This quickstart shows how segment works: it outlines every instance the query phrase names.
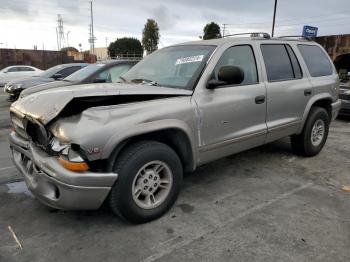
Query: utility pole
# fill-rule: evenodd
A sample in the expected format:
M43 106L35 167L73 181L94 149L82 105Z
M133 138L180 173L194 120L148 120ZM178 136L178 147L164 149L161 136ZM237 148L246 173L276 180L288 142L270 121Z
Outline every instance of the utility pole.
M274 9L273 21L272 28L272 33L271 37L274 37L275 25L276 14L277 6L277 1L279 0L275 0Z
M69 47L69 33L72 31L68 31L67 34L67 47Z
M225 37L226 27L228 24L223 24L222 35L222 37Z
M56 33L57 45L57 49L59 52L60 48L59 43L58 28L56 26Z
M92 53L92 35L91 24L89 24L89 37L88 41L90 45L90 53Z
M64 33L63 20L60 14L58 14L58 18L57 21L58 25L56 29L57 38L58 46L58 50L60 50L64 47L65 37Z
M92 1L90 1L90 5L91 21L91 48L92 50L91 51L93 55L95 51L94 48L94 44L95 40L94 33L93 15L93 5Z

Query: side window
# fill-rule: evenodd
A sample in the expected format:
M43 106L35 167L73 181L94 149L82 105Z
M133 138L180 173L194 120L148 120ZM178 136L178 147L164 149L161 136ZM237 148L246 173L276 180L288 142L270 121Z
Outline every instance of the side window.
M62 78L64 78L81 69L81 67L79 66L73 66L71 67L70 67L63 69L58 72L57 73L57 74L61 74L62 76Z
M298 60L294 52L290 46L288 45L286 45L287 50L292 64L294 75L295 78L297 79L301 79L303 75L302 76L302 71Z
M261 44L261 49L267 73L268 81L277 81L290 80L295 78L291 61L285 45L281 44Z
M25 72L34 71L36 71L32 68L28 67L19 67L19 71Z
M19 67L13 67L11 68L10 68L6 71L9 72L19 72Z
M109 74L108 77L107 82L117 82L122 74L126 72L130 69L131 65L127 64L121 64L113 67L108 70Z
M255 59L253 51L250 45L244 45L240 46L234 46L229 48L224 52L214 70L216 80L218 73L219 69L223 66L237 66L241 68L244 72L244 79L241 85L257 84L258 82L257 68Z
M329 59L325 53L323 52L319 46L311 45L305 45L299 44L298 47L303 58L312 77L317 77L331 75L333 74L333 68Z

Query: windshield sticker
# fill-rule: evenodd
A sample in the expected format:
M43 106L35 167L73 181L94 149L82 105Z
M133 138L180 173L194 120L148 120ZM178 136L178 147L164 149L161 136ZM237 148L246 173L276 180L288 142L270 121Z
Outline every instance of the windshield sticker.
M177 59L175 65L190 63L200 62L204 59L204 55L199 55L195 56L185 57Z

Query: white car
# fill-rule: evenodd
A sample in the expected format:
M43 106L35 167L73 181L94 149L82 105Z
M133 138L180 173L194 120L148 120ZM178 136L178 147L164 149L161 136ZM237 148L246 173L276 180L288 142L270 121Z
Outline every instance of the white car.
M17 65L15 66L10 66L5 68L0 71L0 87L4 86L4 85L10 81L18 80L18 79L30 77L35 76L39 76L43 71L37 68L31 66L23 65Z

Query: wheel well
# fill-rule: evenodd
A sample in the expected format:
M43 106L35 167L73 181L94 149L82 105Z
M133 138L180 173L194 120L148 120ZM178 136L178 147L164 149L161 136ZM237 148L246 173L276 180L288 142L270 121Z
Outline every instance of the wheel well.
M329 116L330 121L332 117L332 106L331 108L332 101L329 99L322 99L317 101L311 106L314 107L319 107L324 108L327 112Z
M187 135L182 130L176 129L166 129L164 130L156 131L145 134L135 136L127 139L120 143L114 151L110 158L110 163L114 163L115 159L117 159L120 152L127 146L137 141L146 140L150 140L157 141L163 143L167 145L175 151L179 157L183 165L184 171L193 171L194 167L194 161L192 149L190 141Z

